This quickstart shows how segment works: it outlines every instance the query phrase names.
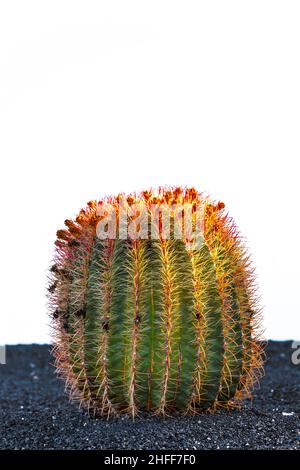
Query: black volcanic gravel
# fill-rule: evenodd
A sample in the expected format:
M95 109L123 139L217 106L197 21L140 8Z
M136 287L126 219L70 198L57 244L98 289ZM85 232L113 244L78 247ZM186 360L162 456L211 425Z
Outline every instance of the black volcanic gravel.
M0 449L104 449L108 450L121 449L248 449L300 449L300 365L293 365L291 361L291 342L270 342L267 349L266 375L262 381L260 389L255 392L253 401L247 401L240 410L218 412L214 414L205 413L191 417L180 416L164 419L157 418L147 414L133 421L128 417L122 417L108 422L104 419L90 419L85 412L77 409L76 405L70 403L64 394L62 381L58 380L51 365L52 359L49 354L50 346L26 345L7 347L7 365L0 365Z

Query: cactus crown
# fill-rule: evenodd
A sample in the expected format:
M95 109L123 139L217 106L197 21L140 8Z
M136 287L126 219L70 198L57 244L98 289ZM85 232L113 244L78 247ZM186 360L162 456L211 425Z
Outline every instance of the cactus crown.
M98 201L90 201L74 220L65 220L65 230L58 230L54 262L50 269L49 301L54 337L54 352L58 372L63 376L72 398L76 399L91 412L107 416L129 411L134 417L140 409L152 410L159 415L165 415L177 409L192 413L205 409L210 410L238 405L242 399L251 395L251 389L260 376L262 369L262 348L259 335L260 310L258 306L254 272L249 256L233 220L224 211L224 203L213 203L193 188L160 188L156 193L151 190L126 196L121 194ZM175 215L174 206L187 204L190 209L191 224L194 229L196 209L201 204L203 217L202 243L198 246L191 244L185 232L180 240L174 234ZM139 224L146 220L146 237L120 237L120 213L126 208L126 222ZM162 210L168 209L170 217L169 237L163 236L161 219L159 215L156 236L151 236L149 218L153 206ZM98 237L98 228L103 222L108 228L106 237ZM129 211L137 205L138 212ZM113 235L108 230L113 227Z

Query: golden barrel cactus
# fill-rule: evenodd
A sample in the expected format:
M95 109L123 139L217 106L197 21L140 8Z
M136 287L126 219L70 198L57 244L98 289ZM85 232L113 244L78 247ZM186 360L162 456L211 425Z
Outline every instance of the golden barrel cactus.
M54 352L58 372L63 376L70 394L93 414L110 416L129 411L133 417L141 410L149 410L163 416L177 410L189 413L237 406L244 397L249 397L254 383L259 379L262 369L262 348L260 338L260 311L257 300L254 271L247 251L234 222L225 211L223 202L214 203L193 188L161 188L155 192L151 190L136 194L112 196L99 201L90 201L74 220L65 220L66 229L58 230L54 260L50 269L49 302L54 335Z

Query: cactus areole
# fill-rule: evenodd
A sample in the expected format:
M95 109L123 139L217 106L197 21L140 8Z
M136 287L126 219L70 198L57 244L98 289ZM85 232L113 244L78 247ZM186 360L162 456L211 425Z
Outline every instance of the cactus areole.
M50 269L49 306L53 329L54 349L57 371L64 378L69 394L92 414L111 416L129 412L133 417L142 410L148 410L162 416L178 411L189 413L238 406L243 398L251 396L251 389L262 373L262 349L260 339L260 310L258 306L254 273L247 250L234 222L225 211L223 202L215 203L193 188L166 187L127 195L110 196L98 201L90 201L74 220L65 220L66 229L58 230L53 264Z

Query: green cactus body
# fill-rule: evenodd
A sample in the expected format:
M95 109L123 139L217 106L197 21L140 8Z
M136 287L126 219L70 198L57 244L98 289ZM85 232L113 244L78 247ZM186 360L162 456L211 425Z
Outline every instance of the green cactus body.
M57 231L55 262L51 269L50 304L54 330L54 352L58 371L64 378L72 397L94 414L111 416L124 412L132 413L133 418L141 410L149 410L163 416L176 410L192 413L207 409L212 411L219 408L236 406L242 398L249 395L262 370L262 353L258 325L259 319L252 268L246 251L233 222L224 211L223 203L213 204L193 189L161 188L155 196L151 191L125 198L129 207L134 203L143 203L144 210L149 216L151 204L171 208L176 204L203 205L205 226L201 246L190 245L186 236L178 239L171 230L170 237L166 239L158 229L158 237L151 237L148 224L146 237L127 238L112 237L100 238L97 234L97 223L104 218L98 215L97 209L103 202L90 202L85 210L81 210L75 221L66 220L67 229ZM119 197L108 198L104 201L119 214ZM174 227L175 214L171 212L171 227Z

